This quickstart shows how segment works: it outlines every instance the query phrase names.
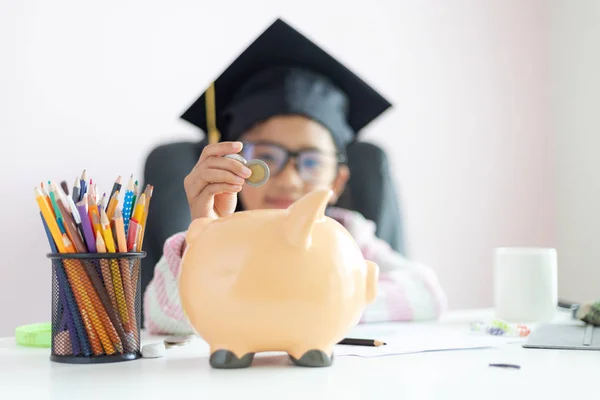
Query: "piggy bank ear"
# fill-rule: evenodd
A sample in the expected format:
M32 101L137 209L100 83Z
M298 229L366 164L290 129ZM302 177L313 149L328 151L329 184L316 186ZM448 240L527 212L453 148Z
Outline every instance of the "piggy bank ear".
M288 215L285 220L283 229L287 239L293 245L305 250L310 246L311 242L312 231L315 223L323 218L325 214L325 209L329 200L334 193L330 190L322 190L312 192L304 196L288 208Z
M193 241L205 230L208 225L213 220L210 218L198 218L193 221L190 225L187 232L186 237L186 243L189 245Z

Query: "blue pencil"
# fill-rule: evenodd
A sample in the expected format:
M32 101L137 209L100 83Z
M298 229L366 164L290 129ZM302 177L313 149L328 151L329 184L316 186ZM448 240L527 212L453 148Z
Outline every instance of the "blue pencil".
M129 222L131 215L133 206L134 186L133 174L132 174L128 183L124 197L124 202L122 208L122 213L124 225L125 236L127 237L128 232Z
M87 175L86 170L84 170L81 176L80 182L80 186L79 201L83 200L83 198L87 191L87 185L86 181L87 179Z

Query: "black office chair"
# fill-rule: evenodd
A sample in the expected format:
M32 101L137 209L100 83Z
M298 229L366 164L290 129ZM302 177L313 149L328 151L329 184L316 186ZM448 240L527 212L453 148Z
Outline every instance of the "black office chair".
M142 272L141 289L143 293L154 275L154 267L162 255L165 240L175 233L187 230L191 218L183 183L185 177L197 162L201 152L206 143L205 139L199 142L178 142L158 146L151 151L147 158L144 170L144 184L152 184L154 189L147 221L143 250L147 252L147 256L142 262ZM405 256L404 241L400 208L386 155L378 146L365 142L356 142L347 147L348 163L351 176L345 190L338 201L337 206L360 212L366 218L376 223L376 235L387 242L394 249Z

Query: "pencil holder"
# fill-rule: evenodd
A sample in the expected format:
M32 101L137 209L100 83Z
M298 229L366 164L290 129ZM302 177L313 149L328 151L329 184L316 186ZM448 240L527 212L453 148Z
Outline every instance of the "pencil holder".
M103 363L133 360L141 357L140 344L141 302L141 261L145 256L146 252L132 253L82 253L50 254L46 255L52 262L52 332L51 361L65 363Z

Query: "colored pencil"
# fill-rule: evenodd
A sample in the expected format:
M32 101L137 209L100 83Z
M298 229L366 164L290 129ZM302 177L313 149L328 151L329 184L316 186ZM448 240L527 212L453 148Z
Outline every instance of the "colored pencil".
M339 345L347 345L366 346L377 347L386 345L386 343L378 340L365 339L350 338L346 338L337 343Z
M81 201L83 199L83 195L87 192L87 173L84 169L80 178L80 197L79 201Z
M69 286L64 279L64 272L61 260L57 260L56 271L60 302L63 307L63 313L68 315L66 318L67 326L72 344L72 349L74 354L77 355L81 354L80 341L81 339L83 326L81 320L76 320L79 315L73 297L72 293ZM39 213L49 242L52 253L57 254L58 250L47 224L41 212Z
M132 210L136 209L135 208L136 202L138 198L138 182L139 181L135 180L134 185L132 201Z
M69 263L64 263L65 270L68 282L73 290L74 296L80 312L87 335L91 345L92 351L94 355L101 355L103 352L102 344L98 335L107 335L99 321L99 319L88 296L84 285L82 285L80 271ZM66 253L74 253L75 249L65 233L62 235L63 243Z
M123 279L123 283L129 319L136 342L138 340L137 333L137 323L135 313L135 290L132 283L131 274L128 261L127 259L120 260L121 274ZM127 245L125 237L123 220L121 210L117 209L113 218L114 232L117 238L118 250L120 252L127 252Z
M115 180L109 196L105 193L100 197L97 185L84 168L80 177L76 177L71 190L63 179L58 186L52 179L41 183L34 191L45 233L53 253L99 254L97 259L68 259L54 261L55 278L58 284L58 298L53 304L53 319L58 325L56 329L69 337L71 344L71 355L95 356L137 351L140 342L135 305L139 281L139 260L127 258L102 258L103 253L124 253L141 251L153 188L149 183L143 192L132 174L125 190L122 184L120 174ZM119 207L119 195L124 189L123 206Z
M137 247L136 245L137 251L142 251L143 241L145 230L148 214L151 199L153 190L153 186L147 185L144 193L146 201L144 209L142 218L140 222L141 227L141 231L138 238L139 241Z
M96 252L95 236L93 232L92 225L86 208L85 197L83 198L85 199L77 203L77 209L81 220L81 224L88 251L92 253Z
M106 329L109 337L117 352L123 354L123 346L122 342L126 339L125 333L116 316L102 282L90 260L82 260L85 271L91 281L97 295L93 300L94 306L100 315L102 322Z
M68 196L69 192L69 190L67 182L63 180L60 184L61 186L61 187L67 196Z
M134 185L133 175L131 175L125 192L122 210L123 217L124 223L125 234L127 235L128 231L129 221L131 215L132 209L132 205Z
M110 200L106 211L108 219L112 220L113 217L118 204L118 202L119 190L116 190L112 195Z
M80 235L76 225L70 213L66 208L63 203L63 199L58 199L57 203L61 212L65 219L65 225L69 238L74 245L77 252L79 253L83 253L87 252L87 248L84 243Z
M100 201L98 205L98 210L106 210L106 193L103 193L103 196L102 196Z
M114 286L110 269L110 265L108 259L102 258L100 260L101 272L104 282L106 288L112 305L114 310L119 310L114 289ZM106 253L107 251L105 245L104 240L100 231L97 231L96 236L97 253Z
M118 265L115 259L109 259L112 274L113 284L117 302L121 317L122 322L126 332L131 332L128 315L123 285ZM106 213L102 212L101 220L102 234L108 253L116 253L115 245L110 224L106 216Z
M80 183L78 177L76 177L73 185L72 194L72 198L74 203L78 203L80 200Z
M110 200L115 194L115 193L121 190L121 183L122 177L119 175L115 180L109 198Z

